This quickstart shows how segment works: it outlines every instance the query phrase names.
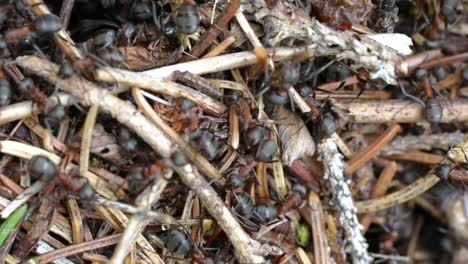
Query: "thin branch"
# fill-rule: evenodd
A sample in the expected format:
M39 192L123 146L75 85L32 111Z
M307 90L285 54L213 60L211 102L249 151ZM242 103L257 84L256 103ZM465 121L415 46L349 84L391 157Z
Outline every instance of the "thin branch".
M156 79L170 77L174 71L178 70L181 71L188 71L194 74L200 75L239 68L252 65L257 63L257 58L254 52L250 51L241 52L224 55L188 62L178 64L145 71L143 72ZM280 61L295 57L300 54L304 54L311 58L315 53L316 44L302 46L304 47L289 48L285 47L281 48L267 49L269 56L275 61ZM96 79L103 81L112 81L110 76L104 79L100 76L106 76L105 71L109 68L104 68L96 72Z
M5 106L0 109L0 125L19 120L29 117L32 115L41 113L42 109L39 107L32 101L24 101L22 102ZM58 93L57 95L50 98L55 105L59 100L62 105L66 106L70 105L74 103L74 101L70 95L63 93Z
M404 123L409 123L426 122L423 106L416 102L405 100L364 100L355 100L349 104L347 101L334 102L337 106L347 110L351 121L357 123L387 123L391 122ZM443 114L441 123L462 122L468 121L468 99L456 99L458 100L445 101L441 101Z
M75 244L59 249L51 251L45 254L33 258L27 263L50 263L57 259L58 259L78 254L84 252L93 250L105 247L116 244L119 240L122 234L116 234L94 240L92 241Z
M64 0L62 3L61 9L60 12L60 17L62 21L64 29L66 29L68 26L71 14L74 4L75 0Z

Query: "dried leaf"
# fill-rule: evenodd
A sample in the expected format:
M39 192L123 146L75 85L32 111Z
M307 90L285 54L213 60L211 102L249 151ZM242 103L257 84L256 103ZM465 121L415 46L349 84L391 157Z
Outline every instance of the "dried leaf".
M280 124L278 127L280 141L282 146L282 160L284 164L289 165L295 160L300 158L313 156L316 149L315 142L301 118L295 113L290 111L284 107L280 107L275 118Z
M315 0L310 0L313 8L314 14L318 17L321 22L327 22L333 25L339 25L345 22L353 24L359 24L364 21L366 21L373 7L372 3L366 3L370 1L356 0L331 0L327 1Z
M127 47L123 47L119 48L120 52L125 56L125 60L124 65L130 70L140 71L164 66L173 64L181 58L182 54L178 50L174 50L173 47L166 38L162 38L151 43L147 47L135 46Z
M110 134L111 133L106 132L101 124L97 123L94 127L92 134L92 140L91 145L90 152L95 155L115 163L122 159L120 152L120 146L118 145L114 135ZM72 145L77 145L78 148L81 141L82 130L80 131L77 136L73 141Z

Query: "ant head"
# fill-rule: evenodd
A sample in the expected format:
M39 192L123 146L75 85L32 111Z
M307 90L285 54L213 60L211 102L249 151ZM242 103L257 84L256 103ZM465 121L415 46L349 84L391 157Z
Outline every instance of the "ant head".
M261 143L257 150L256 157L257 160L264 162L269 162L273 160L278 150L278 147L275 141L270 139L267 139Z
M44 14L37 17L34 21L34 27L36 31L36 33L40 35L49 34L57 32L62 29L63 25L61 19L57 16L53 14L49 13L50 14Z
M57 169L55 164L49 159L45 156L39 155L35 155L37 156L32 157L29 162L28 165L29 173L30 171L31 176L38 178L42 181L47 181L51 180L54 176L56 172Z
M7 79L2 78L1 80L0 78L0 107L3 106L8 105L11 101L13 93L11 87L11 86Z

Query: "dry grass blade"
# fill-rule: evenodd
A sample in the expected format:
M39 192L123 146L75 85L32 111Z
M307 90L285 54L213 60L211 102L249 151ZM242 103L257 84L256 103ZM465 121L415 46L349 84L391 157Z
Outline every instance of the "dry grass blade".
M311 227L313 236L314 254L314 263L323 263L325 264L330 263L330 257L328 253L328 246L324 228L324 216L319 197L314 192L310 192L308 199L308 204L311 209L311 217L310 215L311 223Z
M93 131L98 111L98 105L92 105L89 110L86 117L83 127L83 131L82 138L79 163L80 163L79 170L80 174L83 175L88 171L89 160L90 154L90 150L92 138Z
M33 196L38 193L45 187L46 183L41 181L36 181L33 185L26 189L25 189L23 193L18 196L12 201L2 210L1 214L1 218L5 219L8 217L17 209Z
M231 147L235 150L239 147L239 142L240 138L239 131L239 118L237 113L235 109L231 108L229 111L229 123L230 139L230 143Z
M435 175L431 175L426 177L421 178L411 184L407 186L403 189L380 198L373 199L369 200L356 202L356 207L359 213L369 213L374 212L395 206L406 202L420 195L432 187L441 180Z
M267 167L265 162L259 162L257 165L256 171L257 179L259 183L257 186L257 199L258 197L257 203L264 204L268 203L269 199L269 193L267 177Z
M84 236L83 224L81 216L80 209L75 199L66 199L66 204L70 218L71 225L72 229L73 241L75 243L79 243L83 242Z
M32 263L49 263L55 260L69 256L75 255L80 253L106 247L117 243L121 236L121 234L115 234L109 236L97 239L92 241L76 244L59 249L51 251L45 254L35 257L28 261Z
M297 258L300 264L312 264L312 263L307 255L301 247L297 247L295 251L296 258ZM321 263L323 262L313 262L316 263ZM322 263L326 263L327 262L325 262Z

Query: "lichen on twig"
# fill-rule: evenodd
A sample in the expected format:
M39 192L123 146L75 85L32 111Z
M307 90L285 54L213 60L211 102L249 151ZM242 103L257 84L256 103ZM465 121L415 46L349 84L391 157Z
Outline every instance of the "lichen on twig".
M371 263L372 259L369 255L367 251L368 244L361 233L362 226L359 223L357 216L357 210L353 202L352 196L345 179L344 171L346 164L343 160L343 156L339 153L334 139L329 138L324 140L318 145L318 150L320 157L324 164L325 174L325 179L328 179L334 197L333 202L339 212L339 221L343 226L347 234L347 245L346 249L351 254L354 263Z

